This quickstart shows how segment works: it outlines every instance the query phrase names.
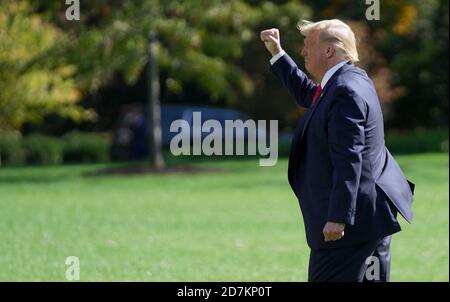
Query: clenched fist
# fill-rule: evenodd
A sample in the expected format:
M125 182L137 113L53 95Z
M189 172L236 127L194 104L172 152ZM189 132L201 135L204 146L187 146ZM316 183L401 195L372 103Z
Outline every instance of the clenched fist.
M325 242L331 241L335 241L341 239L344 235L345 224L340 223L328 222L327 222L323 230L323 233Z
M267 49L272 55L273 56L280 52L282 49L280 42L280 38L279 31L277 28L271 28L273 29L269 29L261 31L260 35L261 41L263 41Z

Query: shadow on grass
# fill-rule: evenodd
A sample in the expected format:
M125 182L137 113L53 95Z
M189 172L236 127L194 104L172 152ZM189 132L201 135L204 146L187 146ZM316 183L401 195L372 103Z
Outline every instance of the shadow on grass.
M0 185L5 184L29 183L41 184L45 184L56 183L66 181L70 178L74 178L75 176L69 173L51 174L43 173L39 175L31 174L23 174L18 171L17 170L17 174L4 175L0 174Z
M218 163L226 161L234 161L239 160L246 161L250 160L255 161L255 157L231 157L220 156L216 157L200 156L183 156L177 157L168 153L165 154L166 168L162 169L158 169L150 165L147 160L143 160L119 162L81 164L67 164L55 166L12 166L0 168L0 184L28 183L47 184L56 183L78 178L120 175L142 175L153 174L157 175L174 174L185 174L218 173L227 172L227 169L222 169L222 167L214 167L214 163ZM208 166L200 166L199 163L208 163Z
M212 168L206 168L190 166L183 165L177 166L167 166L163 168L158 168L145 163L139 164L130 164L117 167L109 167L92 171L87 172L83 174L83 176L90 177L100 176L115 175L131 175L154 174L187 174L210 173L218 173L223 171L222 169Z

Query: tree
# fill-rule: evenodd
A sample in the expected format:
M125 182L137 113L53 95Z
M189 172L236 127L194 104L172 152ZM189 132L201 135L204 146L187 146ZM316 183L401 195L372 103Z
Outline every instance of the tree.
M266 104L270 102L272 107L264 107L258 93L269 90L258 80L262 77L270 77L268 70L268 56L259 40L259 31L266 27L274 27L289 28L289 34L284 36L285 47L289 49L295 44L292 34L299 36L294 24L307 15L310 11L298 1L279 1L275 4L269 1L219 0L206 1L144 0L129 1L119 0L112 1L100 0L83 3L81 10L81 20L70 22L65 19L65 2L44 0L26 1L20 1L29 4L46 25L48 24L58 32L58 37L46 52L42 52L41 57L51 58L40 65L36 65L36 70L67 66L71 67L68 79L79 96L93 95L112 80L117 73L123 75L128 85L132 85L152 68L148 51L148 33L153 30L159 39L155 44L155 60L159 65L158 71L159 81L165 94L184 95L187 89L194 86L204 92L210 102L238 106L252 112L271 112L270 108L277 108L278 114L285 114L285 103L290 104L288 97L282 102L271 100L264 93L261 95ZM260 102L247 102L256 87L258 90L254 99ZM85 103L89 105L89 99L85 99ZM266 64L261 64L261 57ZM150 112L150 116L156 115Z
M158 72L157 51L157 41L158 37L154 31L149 32L148 57L148 94L147 111L149 112L147 125L148 133L148 145L150 163L159 169L163 169L165 165L162 152L162 137L161 120L160 97L160 81Z
M7 0L0 3L0 94L0 130L6 130L19 129L24 122L39 122L42 118L50 113L55 113L77 121L92 120L96 117L94 112L84 109L76 104L81 99L81 93L78 89L74 80L75 66L71 64L55 64L49 55L56 45L56 41L63 35L58 29L42 19L40 15L34 13L27 1L17 1Z
M246 46L250 41L260 43L258 27L265 18L272 20L284 13L284 22L301 17L303 7L296 1L285 1L284 5L276 6L268 2L253 4L241 0L185 1L168 0L164 1L153 0L149 1L116 1L112 3L99 2L81 10L81 21L70 26L55 17L56 13L50 14L49 18L70 32L62 43L66 46L63 58L77 67L75 77L81 89L93 93L109 82L117 71L123 73L130 86L144 73L146 68L151 70L158 61L159 68L166 76L165 81L158 80L168 93L181 94L187 85L194 83L207 94L212 102L221 102L231 105L237 104L241 96L248 96L254 90L254 83L249 74L239 65L238 60L242 55ZM148 49L150 30L159 38L154 44L154 66L151 65ZM102 13L94 14L98 18L89 18L86 9ZM159 116L154 112L148 112L148 116ZM146 81L150 89L150 77ZM149 145L158 146L157 142L153 142ZM153 124L152 130L158 131Z

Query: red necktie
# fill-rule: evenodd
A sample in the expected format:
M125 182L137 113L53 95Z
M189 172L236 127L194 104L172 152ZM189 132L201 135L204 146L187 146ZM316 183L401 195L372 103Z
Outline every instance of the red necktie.
M321 93L322 89L321 85L319 84L315 93L312 100L311 107L313 106L315 101L317 100Z

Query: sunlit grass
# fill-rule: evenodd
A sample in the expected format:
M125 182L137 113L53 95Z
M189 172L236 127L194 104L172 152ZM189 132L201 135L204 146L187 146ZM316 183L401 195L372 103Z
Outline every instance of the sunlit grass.
M257 160L250 160L196 161L195 166L220 168L224 171L189 175L185 174L87 177L84 173L111 165L84 165L45 167L0 168L0 280L7 281L65 281L65 258L72 255L80 257L82 281L306 281L309 250L306 244L300 210L287 182L287 160L280 160L275 167L259 167ZM392 244L392 281L448 281L449 270L449 200L448 153L396 156L409 179L416 183L415 218L412 226L402 222L403 231L395 235Z

